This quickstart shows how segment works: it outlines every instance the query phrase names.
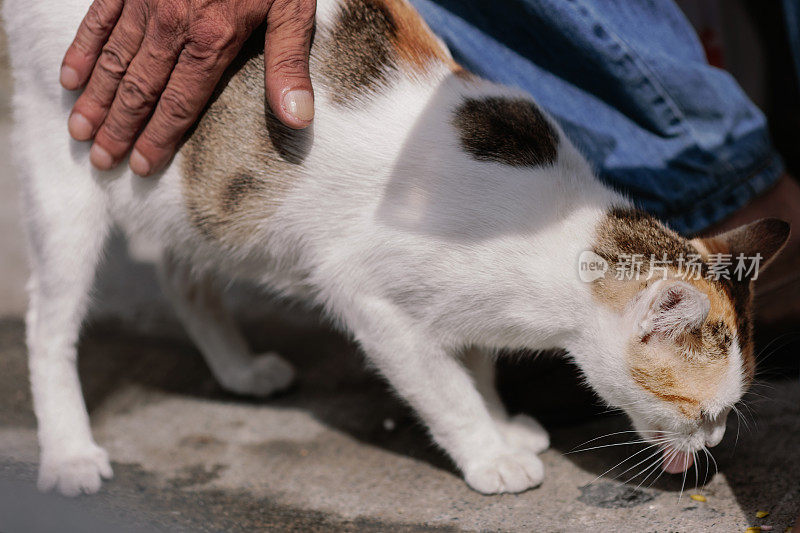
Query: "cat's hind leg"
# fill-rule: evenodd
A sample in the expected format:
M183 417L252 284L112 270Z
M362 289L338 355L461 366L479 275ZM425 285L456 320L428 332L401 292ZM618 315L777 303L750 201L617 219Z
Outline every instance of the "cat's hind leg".
M525 414L508 415L507 411L496 389L495 368L492 356L483 350L476 348L469 348L464 355L464 363L471 373L476 387L483 397L489 411L507 443L516 448L525 449L537 454L542 452L549 448L550 443L548 433L537 420Z
M271 352L254 356L225 304L212 276L194 273L188 265L166 253L159 266L159 277L164 293L168 297L187 332L202 354L220 385L228 391L236 394L265 397L288 388L294 380L295 374L293 367L279 355Z
M38 423L38 435L40 447L39 489L45 491L55 488L64 495L71 496L99 491L102 478L111 478L112 471L106 452L96 444L92 436L77 369L77 342L109 224L108 217L102 195L88 172L52 174L34 161L23 167L31 174L22 176L23 201L29 246L31 275L28 287L29 299L26 327L30 377L34 409Z

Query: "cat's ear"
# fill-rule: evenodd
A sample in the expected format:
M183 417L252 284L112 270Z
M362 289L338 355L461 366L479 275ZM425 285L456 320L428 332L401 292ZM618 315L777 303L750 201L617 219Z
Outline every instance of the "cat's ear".
M786 243L790 234L790 224L784 221L776 218L764 218L710 238L696 239L692 242L697 244L700 249L706 251L710 254L731 254L734 258L742 254L748 258L754 258L760 253L759 269L763 270L777 255Z
M686 333L699 328L705 322L710 310L710 302L707 295L690 284L682 281L662 282L653 287L655 293L651 298L647 307L641 314L639 325L639 335L643 337L651 335L656 335L664 338L675 339Z

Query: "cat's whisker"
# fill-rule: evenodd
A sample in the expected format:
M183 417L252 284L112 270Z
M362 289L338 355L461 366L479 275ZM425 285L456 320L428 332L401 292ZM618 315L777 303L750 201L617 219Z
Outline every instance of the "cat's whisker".
M739 403L746 409L747 409L747 413L750 417L751 420L753 424L753 430L758 433L758 422L754 415L754 414L747 402L743 401Z
M685 484L688 470L688 454L684 459L684 467L683 476L680 494L679 495L679 502L682 498L682 495L684 491Z
M591 439L583 443L578 445L569 452L570 453L578 448L595 441L605 438L623 434L636 433L663 433L656 430L647 430L640 432L636 430L624 430L599 436Z
M749 433L750 429L749 424L739 408L735 405L733 405L732 408L735 413L736 413L738 421L740 422L740 425L744 425L745 428ZM737 442L738 440L738 430L737 432Z
M656 451L644 459L615 476L615 480L633 469L650 460L657 455L661 455L663 452L663 448L658 447ZM637 476L641 474L641 472L634 476L624 483L626 483ZM661 458L658 459L661 460Z
M734 413L736 413L736 438L733 442L733 450L736 451L736 447L739 443L739 434L742 428L742 420L740 415L739 417L739 412L734 404L733 409Z
M673 449L666 453L663 459L664 461L668 461L673 457L676 452L677 454L677 450ZM659 474L648 486L648 488L655 484L658 480L664 474L665 470L663 469L662 468Z
M615 447L619 446L641 444L648 443L648 441L639 439L641 440L630 441L618 443L614 443L596 446L583 449L572 450L568 452L564 453L564 455L567 455L575 453L580 453L599 449L611 447Z
M755 388L767 388L772 390L776 390L775 385L766 380L758 379L754 379L753 383L751 386L750 393Z
M704 446L703 448L706 452L708 456L714 464L715 470L715 475L719 473L719 469L716 461L713 455L713 453Z
M800 336L800 332L787 332L772 339L764 348L760 349L755 358L758 362L763 364L764 362L777 353L784 347L794 340L791 336ZM770 353L764 355L764 352L779 340L784 342L778 346L774 347Z
M568 454L615 446L641 444L656 444L665 441L667 437L660 435L654 436L643 436L643 438L629 441L612 443L585 448L574 448L564 455ZM595 441L599 439L591 439ZM591 441L586 442L591 444Z
M774 344L779 341L784 341L788 342L791 341L793 336L800 336L800 331L795 331L793 332L786 332L775 337L768 343L764 347L760 349L756 355L756 359L762 361L766 359L762 359L764 353Z
M590 485L596 482L604 476L615 469L629 460L646 451L650 449L654 445L650 445L627 457L610 468L598 476L588 484Z
M633 467L620 474L620 476L646 461L651 460L657 453L659 456L635 474L627 479L623 484L627 484L634 479L638 477L663 461L663 458L660 456L664 450L660 449L656 453L650 456Z
M650 471L644 479L637 485L636 490L638 490L653 474L654 473L659 470L663 473L663 469L660 469L659 468L659 463L664 461L664 457L659 457L657 461L649 466L648 468ZM660 477L660 473L656 478Z

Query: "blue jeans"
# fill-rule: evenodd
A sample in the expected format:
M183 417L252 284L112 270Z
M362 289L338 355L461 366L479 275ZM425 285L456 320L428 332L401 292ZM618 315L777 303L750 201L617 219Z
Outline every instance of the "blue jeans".
M489 79L527 90L560 124L568 136L593 165L602 180L625 193L640 206L684 234L694 234L729 215L775 183L783 172L783 163L772 146L763 114L747 97L729 74L708 64L696 33L673 0L411 0L432 28L448 44L457 61L470 70ZM800 28L800 12L798 8L794 29ZM797 5L797 0L784 0L786 5Z

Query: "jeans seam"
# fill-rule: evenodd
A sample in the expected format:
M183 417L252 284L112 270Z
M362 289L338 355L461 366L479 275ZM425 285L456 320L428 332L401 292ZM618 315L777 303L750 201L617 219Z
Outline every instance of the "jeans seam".
M726 186L719 189L714 193L704 196L702 200L687 210L667 211L660 216L669 222L678 219L689 220L693 219L701 221L706 227L720 221L717 213L722 213L724 217L742 207L740 206L727 212L721 209L709 214L709 205L725 205L719 200L730 197L743 187L750 185L751 190L749 196L750 200L767 189L763 186L758 191L752 184L760 179L767 179L772 174L770 181L775 182L783 172L782 158L773 152L749 167L746 172L736 171L716 176L718 182L726 183ZM743 176L739 179L731 180L731 174ZM692 232L703 231L699 229Z
M581 7L585 8L585 14L578 10L579 14L587 18L589 14L593 23L599 24L620 47L623 53L623 57L634 67L643 78L663 100L672 116L677 119L683 130L697 146L701 146L698 136L687 119L686 115L665 87L656 73L635 49L615 31L612 31L606 23L591 6L581 2ZM653 101L649 97L647 101Z

